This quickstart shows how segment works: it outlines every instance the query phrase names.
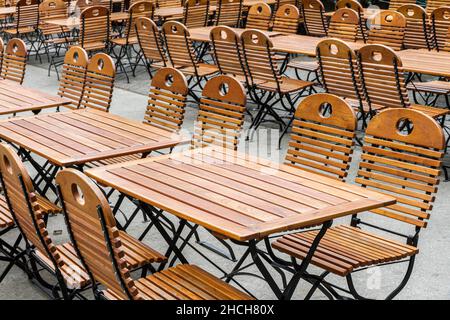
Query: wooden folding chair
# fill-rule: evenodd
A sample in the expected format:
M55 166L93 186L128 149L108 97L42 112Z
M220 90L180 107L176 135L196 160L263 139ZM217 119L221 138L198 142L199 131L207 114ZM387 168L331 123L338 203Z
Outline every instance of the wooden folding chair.
M371 104L378 104L390 108L405 108L419 111L437 120L446 131L450 131L445 125L445 117L450 111L449 109L439 108L426 105L415 104L411 104L409 100L408 92L406 88L402 63L400 59L393 50L386 46L380 45L367 45L358 50L358 56L362 71L363 87L367 98L367 102ZM382 73L383 77L379 77Z
M136 35L139 43L140 49L133 67L133 76L140 61L142 61L151 79L152 77L152 68L156 68L156 69L167 66L167 58L162 41L162 36L156 24L153 20L146 18L138 17L135 22Z
M296 79L292 79L285 76L281 76L277 65L273 58L275 54L273 50L273 44L269 37L263 32L257 30L252 29L244 31L241 35L243 51L243 56L250 84L251 98L259 106L259 110L249 129L257 130L261 123L266 121L275 122L279 127L280 134L279 143L291 124L295 110L295 103L302 95L305 90L310 89L313 83ZM283 116L278 113L276 107L279 102L282 106L278 110L285 114L287 121L283 120ZM265 118L271 116L272 120Z
M285 164L300 168L306 171L315 173L343 181L347 177L356 136L357 120L356 114L351 106L341 98L337 96L325 93L319 93L307 97L300 102L294 115L295 119L292 126L292 131L285 160Z
M343 8L347 8L352 9L358 13L359 21L359 27L357 39L366 42L367 34L367 20L364 16L364 10L362 4L355 0L340 0L338 1L337 1L335 9L337 10Z
M6 79L17 82L22 84L24 79L26 66L27 54L27 49L25 44L23 40L17 38L13 38L8 42L3 58L2 66L0 74L0 78Z
M324 15L325 11L323 4L320 0L301 0L301 10L304 21L304 25L305 29L307 35L320 37L327 36L328 28L328 24Z
M89 6L81 12L80 19L80 28L79 45L85 49L89 54L94 51L103 51L108 52L110 37L110 31L111 27L110 22L110 12L108 8L103 6Z
M80 104L80 108L93 108L99 110L108 112L110 107L113 92L115 76L115 65L111 57L103 53L96 53L90 60L88 64L83 92Z
M333 38L337 38L341 39L345 41L354 42L357 40L358 31L359 27L359 17L357 12L352 9L346 8L341 8L334 12L330 20L328 32L328 36Z
M92 280L95 297L117 300L127 299L132 300L187 299L251 299L248 296L196 266L185 264L173 267L146 277L139 278L135 280L131 279L129 267L123 262L124 249L122 243L122 236L117 227L107 200L99 188L81 172L71 169L66 169L58 173L56 180L64 204L68 227L71 238L76 245L77 251ZM99 289L98 283L104 286L104 290ZM172 280L176 278L176 283Z
M259 3L250 7L248 13L245 27L248 29L253 28L251 29L265 30L269 30L272 16L272 12L270 6L264 3Z
M242 17L243 5L243 0L219 0L216 12L216 16L214 20L214 25L221 25L233 27L239 27L240 21Z
M388 294L386 299L392 299L404 288L411 275L418 250L419 233L427 224L436 194L444 148L444 133L437 123L430 117L418 111L404 108L383 110L373 118L367 127L358 175L355 181L366 188L393 196L398 200L396 204L370 211L372 219L366 219L364 214L353 214L350 226L340 225L328 229L318 245L311 260L312 264L324 270L322 274L312 277L307 271L299 273L298 264L294 263L295 277L310 280L313 285L305 298L309 299L318 288L332 297L342 298L338 290L342 289L334 284L332 288L324 279L329 273L347 278L348 291L354 299L363 299L356 289L352 277L353 273L376 266L380 267L400 262L407 263L407 269L399 285ZM318 231L309 229L308 231L281 237L272 244L274 248L296 259L304 259ZM292 296L295 285L286 294L286 298ZM403 238L406 243L392 239L392 236ZM374 228L377 232L361 229ZM379 215L377 220L372 214ZM408 126L412 131L404 130Z
M200 100L198 116L195 125L193 137L191 141L192 148L202 147L213 145L232 150L237 150L240 136L244 122L246 107L246 95L245 90L240 81L230 76L224 75L220 75L211 79L206 83L202 93L202 97Z
M300 13L297 7L291 4L285 4L280 6L275 13L273 20L272 27L272 31L284 33L289 34L296 34L298 30L300 15Z
M434 49L438 51L444 50L447 43L448 35L448 31L450 27L450 18L449 20L450 12L450 3L448 3L448 6L440 7L436 9L431 12L431 24L433 44Z
M369 22L370 26L368 33L367 43L371 43L382 44L388 46L394 50L401 50L403 47L403 42L405 33L406 23L406 19L404 15L399 12L390 10L383 10L372 16Z
M433 46L431 32L426 13L425 9L420 6L413 4L407 4L397 8L397 11L401 13L405 16L407 22L404 36L403 45L405 49L426 49L431 50Z
M155 7L153 3L148 1L140 1L132 4L128 11L129 16L125 26L124 36L112 39L110 52L112 56L116 59L116 69L121 70L125 74L128 84L130 80L126 71L126 65L122 62L125 57L128 61L128 65L131 66L132 64L131 60L132 56L131 50L135 51L134 45L138 43L137 33L135 25L138 18L145 17L151 19L153 19ZM116 47L120 47L119 53L115 52ZM139 52L134 52L137 54Z
M72 46L66 53L62 70L62 74L59 83L58 95L70 100L71 104L64 106L75 109L79 108L83 93L84 86L86 79L86 75L89 59L85 50L78 46Z
M176 68L181 71L184 75L188 77L189 91L192 97L197 101L200 101L194 90L197 86L202 90L203 89L202 82L218 72L217 66L205 63L196 55L190 36L188 29L181 23L174 21L167 21L162 28L167 51L168 59L172 67Z
M449 5L448 1L446 0L427 0L426 3L426 11L427 15L431 16L433 11L441 7L444 7Z
M186 0L183 9L183 18L182 23L188 28L193 28L204 27L208 25L209 19L209 0Z

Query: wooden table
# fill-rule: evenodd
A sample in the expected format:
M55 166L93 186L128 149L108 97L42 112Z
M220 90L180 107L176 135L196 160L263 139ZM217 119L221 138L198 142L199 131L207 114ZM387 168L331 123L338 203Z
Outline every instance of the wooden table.
M178 257L183 264L188 262L181 252L190 236L178 247L177 242L185 225L192 223L233 240L236 244L247 247L247 251L236 264L230 273L224 272L222 267L212 263L230 281L245 259L249 256L278 298L282 298L282 292L262 261L260 255L263 255L256 245L261 241L269 248L268 236L280 232L323 223L339 217L393 204L396 199L366 189L327 178L298 169L232 151L226 154L221 150L215 150L204 148L158 157L152 157L130 162L87 170L86 174L103 185L111 187L130 197L139 200L144 211L169 245L166 258L175 253L172 264ZM159 208L179 218L181 223L171 238L158 220L154 207Z
M45 93L38 90L25 87L16 82L8 80L2 79L0 81L0 115L12 114L29 111L39 112L42 109L67 105L71 102L69 100L58 96Z
M363 11L363 18L365 19L369 19L375 15L376 14L383 10L381 10L377 8L364 8ZM327 12L326 11L325 16L330 17L334 14L335 11L330 11L332 12Z
M0 15L10 15L15 13L16 9L16 7L15 6L12 6L8 7L0 7Z
M443 77L450 77L450 52L442 52L423 50L408 49L408 50L397 51L397 54L402 61L403 65L403 69L408 72L415 72L417 73Z

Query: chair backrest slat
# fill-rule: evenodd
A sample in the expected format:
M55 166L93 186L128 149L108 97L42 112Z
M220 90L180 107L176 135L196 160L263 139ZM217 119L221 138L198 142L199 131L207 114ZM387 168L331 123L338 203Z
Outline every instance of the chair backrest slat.
M192 147L203 147L209 145L214 145L233 150L237 150L241 131L243 126L246 107L246 96L245 91L241 83L236 79L232 77L224 75L220 75L211 79L205 84L200 101L199 109L199 113L195 124L194 133L191 143Z
M331 37L354 42L357 38L359 26L359 17L357 12L352 9L346 8L341 8L334 12L330 20L328 31L328 36Z
M285 159L286 164L329 177L342 180L347 176L350 165L356 133L357 118L355 112L352 107L341 98L327 93L319 93L307 97L300 102L295 113L292 128L292 133L288 146L288 150Z
M218 4L217 15L215 21L215 25L223 25L233 27L238 27L240 20L242 16L243 0L219 0Z
M308 35L315 36L327 36L327 31L328 27L325 15L324 16L325 10L323 5L320 0L301 0L301 9L304 21L305 30Z
M13 38L8 42L3 58L2 66L0 75L2 78L18 82L22 84L24 79L26 66L27 55L27 51L26 46L23 40L17 38Z
M425 227L434 202L439 180L441 161L444 155L443 150L445 144L443 130L435 120L418 110L404 109L387 109L382 111L371 120L367 128L357 177L355 181L365 187L386 194L393 196L397 199L397 204L373 210L371 212L409 224L415 227Z
M270 6L264 3L258 3L252 6L251 6L248 12L246 24L246 28L249 28L261 30L269 30L271 20L272 16L272 12Z
M88 64L85 83L83 93L80 104L80 108L92 108L108 112L111 104L116 70L115 69L115 65L112 59L109 55L102 53L96 53L90 60Z
M291 4L285 4L280 6L276 12L274 16L273 22L272 31L280 32L290 34L296 34L298 30L300 15L300 13L297 7Z
M372 16L370 20L370 26L367 43L372 43L383 44L390 47L395 50L401 50L403 46L403 42L405 33L406 23L406 19L404 15L399 12L390 10L383 10Z
M403 41L403 45L405 49L431 49L435 45L431 43L430 31L430 26L427 18L426 11L420 6L413 4L409 4L401 6L396 10L401 13L405 16L407 22L405 32L405 36Z

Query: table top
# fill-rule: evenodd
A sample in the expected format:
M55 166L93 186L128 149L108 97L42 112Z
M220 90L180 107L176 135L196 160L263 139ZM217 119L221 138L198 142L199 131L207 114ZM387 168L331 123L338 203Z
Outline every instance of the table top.
M363 11L363 16L365 19L369 19L376 14L382 10L378 8L364 8ZM334 14L335 11L330 11L332 12L327 12L326 11L325 16L330 17Z
M396 52L402 61L403 67L405 71L431 75L435 76L450 77L450 53L441 51L442 52L423 50L409 49Z
M76 28L78 28L80 24L80 18L76 17L67 17L69 18L55 19L51 19L45 20L46 23L56 25L62 27L66 27L71 29ZM130 15L126 12L117 12L110 14L110 21L114 21L127 20L129 16Z
M0 7L0 15L7 15L15 13L16 9L16 7L15 6L12 6L8 7Z
M163 156L151 157L130 162L85 170L86 174L103 185L110 186L139 200L213 231L239 241L263 238L271 234L321 223L336 218L375 208L395 204L395 199L355 185L348 184L295 168L229 150L226 155L222 149L201 148Z
M169 132L154 126L131 120L109 113L92 109L80 109L54 113L48 113L30 117L18 117L0 121L0 137L4 140L15 143L25 149L33 152L59 166L81 165L87 162L150 151L168 147L172 147L180 143L190 141L187 137Z
M210 34L211 30L216 26L206 26L208 27L190 28L189 30L190 36L192 40L202 42L206 42L210 41ZM273 38L278 37L283 35L284 37L284 34L280 32L266 31L261 31L266 34L271 38ZM244 28L231 28L239 35L241 35L246 29Z
M70 103L70 100L58 96L45 93L38 90L25 87L16 82L8 80L2 79L0 81L0 115L12 114L16 113L42 109L66 105Z

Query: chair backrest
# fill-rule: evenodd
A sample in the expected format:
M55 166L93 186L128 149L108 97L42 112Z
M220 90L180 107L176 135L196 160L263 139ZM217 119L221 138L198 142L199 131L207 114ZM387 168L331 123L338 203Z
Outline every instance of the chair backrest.
M432 32L433 42L434 47L439 51L444 49L447 41L448 30L450 27L450 2L448 7L442 7L438 8L431 13Z
M371 17L370 22L370 26L367 43L372 43L383 44L390 47L395 50L401 50L402 48L406 25L406 19L404 15L399 12L390 10L383 10Z
M27 55L27 51L26 46L23 40L16 38L12 38L7 44L3 59L1 73L0 75L2 78L18 82L22 84L24 79L26 66Z
M133 3L130 7L128 11L129 13L129 17L126 24L125 29L127 41L129 39L137 36L135 24L136 24L136 20L142 17L147 17L145 18L153 19L154 14L155 6L152 2L146 1L140 1Z
M57 174L56 182L63 206L67 227L73 244L94 285L98 283L102 284L116 296L122 299L139 299L139 294L129 273L128 267L124 257L124 251L116 224L107 200L100 189L80 171L73 169L64 169Z
M430 25L429 25L425 9L418 5L412 4L409 4L401 6L396 10L401 13L405 16L407 22L405 32L403 43L404 49L419 49L423 48L427 49L431 49L433 45L431 42L430 31Z
M252 6L251 6L248 12L246 24L246 28L251 28L261 30L269 30L272 14L270 6L264 3L258 3Z
M443 149L445 145L443 130L435 120L419 111L404 108L383 110L370 121L367 128L356 182L369 189L394 196L397 200L397 204L377 209L371 210L371 212L409 224L417 228L426 227L435 198L440 173L441 161L444 155ZM406 123L411 130L404 130Z
M93 45L95 49L100 48L103 44L105 49L109 41L110 31L110 12L108 8L103 6L92 6L88 7L81 12L80 21L81 22L80 29L80 45L88 51Z
M145 58L149 61L155 61L162 62L165 67L166 65L167 58L163 49L162 38L159 30L155 22L148 18L142 17L138 17L135 22L135 27L138 40L140 47L141 48Z
M68 10L66 2L62 0L46 0L39 4L39 28L43 35L50 35L57 34L61 32L61 28L59 26L47 23L46 24L46 20L51 19L63 19L68 17Z
M78 46L72 46L65 54L61 77L59 84L58 95L68 99L72 102L68 106L72 108L78 108L83 94L83 90L86 78L86 75L89 58L85 50Z
M188 90L188 85L185 76L179 71L173 68L166 67L158 70L155 74L151 82L151 87L149 93L149 98L146 113L145 112L144 122L161 128L167 130L175 132L180 130L184 120L185 109Z
M448 0L427 0L426 3L426 11L428 15L431 15L434 10L441 7L448 6L449 4Z
M197 60L188 29L182 24L176 21L167 21L162 27L162 29L166 46L168 59L173 67L177 68L184 67L193 67L196 71L198 65Z
M358 60L355 53L344 41L337 39L324 39L318 43L316 50L319 64L319 69L322 83L326 92L342 97L355 100L361 104L364 99L364 94L361 81Z
M300 102L294 116L295 118L292 125L292 132L285 160L286 164L301 168L304 170L340 180L344 180L348 173L356 134L357 120L356 114L352 107L341 98L337 96L325 93L318 93L307 97Z
M14 18L16 26L17 33L21 33L19 29L27 27L32 28L37 28L39 24L39 0L19 0L16 4L16 10Z
M199 113L195 124L194 133L191 143L192 147L203 147L209 145L214 145L233 150L237 150L240 136L244 121L246 106L246 95L245 90L240 81L230 76L221 75L211 79L205 84L199 106Z
M207 26L209 19L209 0L186 0L183 10L183 24L188 28L192 28L203 27Z
M161 8L170 7L179 7L183 5L183 1L181 0L157 0L157 7Z
M281 77L277 63L273 59L274 53L272 49L273 47L273 43L266 34L258 30L250 29L244 31L241 35L241 40L243 51L243 60L245 64L245 69L248 73L248 78L250 83L253 84L259 81L275 81L278 85L281 81Z
M90 60L88 64L85 83L83 93L80 104L80 108L92 108L108 112L110 107L113 91L116 70L115 65L112 59L109 55L102 53L96 53Z
M242 57L242 48L240 36L232 29L226 26L218 26L211 29L210 36L216 65L217 65L221 74L232 75L245 81L247 73Z
M61 258L56 251L56 248L47 232L43 214L37 200L32 181L25 167L17 154L10 146L5 143L0 143L0 170L2 183L6 199L11 213L22 235L25 239L29 247L33 247L53 261L55 268Z
M330 20L328 31L328 36L344 40L353 42L357 40L358 31L359 27L359 16L357 12L352 9L346 8L341 8L334 12Z
M299 1L297 0L276 0L276 2L274 6L274 11L276 11L282 6L286 4L290 4L295 6L298 7L299 3Z
M401 7L401 6L406 5L416 4L416 0L390 0L389 3L389 9L392 10L396 10Z
M284 4L278 8L274 16L272 28L272 31L275 31L290 34L296 34L298 30L300 15L300 13L297 7L291 4Z
M386 46L373 44L362 47L358 52L358 56L362 71L363 85L367 101L371 106L376 105L396 108L409 107L410 105L408 94L406 87L401 60L392 49Z
M360 2L359 2L355 0L338 0L335 7L336 10L343 8L347 8L352 9L359 13L359 14L363 12L363 7Z
M320 0L301 0L301 9L304 21L305 30L308 35L315 36L327 36L327 29L328 27L325 15L324 16L325 10L323 5Z
M219 0L218 5L216 12L217 15L215 19L215 25L223 25L233 27L238 27L240 20L242 16L243 0Z

